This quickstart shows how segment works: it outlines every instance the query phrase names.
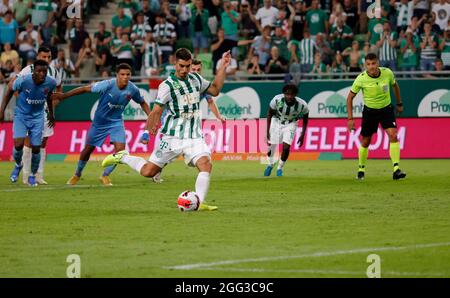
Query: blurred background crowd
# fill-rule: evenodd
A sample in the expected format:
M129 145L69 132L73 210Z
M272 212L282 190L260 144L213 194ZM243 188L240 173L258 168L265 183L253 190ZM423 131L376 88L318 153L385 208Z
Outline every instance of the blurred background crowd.
M450 70L450 0L381 0L381 18L373 18L374 1L360 0L243 0L238 1L220 0L71 0L0 0L0 83L6 81L28 64L34 61L40 46L46 46L51 49L53 58L52 64L62 72L64 78L79 77L108 77L114 74L115 65L125 61L133 66L134 76L167 76L174 67L174 51L180 47L191 48L197 59L202 60L204 75L213 75L223 53L230 50L234 58L227 70L229 75L257 75L277 74L284 78L292 78L304 74L318 74L322 79L333 73L335 79L348 77L348 72L360 72L363 68L365 54L371 52L378 53L381 65L397 71L431 71L420 76L432 77L445 76L445 74L433 74L433 71Z

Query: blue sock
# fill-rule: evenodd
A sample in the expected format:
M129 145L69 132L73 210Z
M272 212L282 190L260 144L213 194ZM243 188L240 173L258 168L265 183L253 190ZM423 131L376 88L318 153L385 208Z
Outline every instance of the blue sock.
M13 151L13 156L15 161L18 166L22 165L22 159L23 153L23 149L19 150L21 151L16 150L16 148L14 148Z
M75 174L76 176L81 177L82 173L83 170L87 163L87 161L85 161L79 160L78 163L77 168Z
M39 165L41 156L40 152L36 154L34 153L32 153L31 162L31 171L34 176L37 172L39 168Z
M113 165L111 166L110 166L106 168L105 169L103 173L103 176L108 176L113 172L117 165Z

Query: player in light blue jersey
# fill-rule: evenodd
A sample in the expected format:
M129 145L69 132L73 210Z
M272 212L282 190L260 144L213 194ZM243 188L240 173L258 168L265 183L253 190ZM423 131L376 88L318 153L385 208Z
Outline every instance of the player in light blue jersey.
M150 115L150 110L149 106L141 95L138 88L134 83L130 82L132 68L128 64L122 63L117 66L117 74L115 79L105 80L89 85L78 87L64 94L60 93L54 95L54 100L61 101L69 97L89 92L100 93L99 103L94 118L93 122L88 134L85 146L80 155L77 168L75 174L68 180L67 184L74 185L78 182L82 174L82 172L95 148L102 145L107 137L110 136L110 141L114 146L115 152L125 150L126 137L123 118L123 113L130 100L132 100L139 104L146 114ZM112 186L109 176L116 166L112 166L106 168L100 178L101 182L107 186Z
M33 73L23 76L18 77L13 84L12 89L7 89L0 111L0 123L4 118L4 112L14 92L18 90L19 94L14 112L13 129L14 146L13 153L14 159L16 163L10 177L11 182L16 183L23 166L22 160L25 138L29 136L32 149L31 168L31 174L28 178L28 184L31 186L37 186L36 175L39 167L40 159L40 148L42 143L45 112L45 103L47 103L49 110L48 119L51 127L53 127L55 119L54 118L51 96L56 87L56 81L47 75L49 66L47 62L42 60L37 60L33 65L34 69Z

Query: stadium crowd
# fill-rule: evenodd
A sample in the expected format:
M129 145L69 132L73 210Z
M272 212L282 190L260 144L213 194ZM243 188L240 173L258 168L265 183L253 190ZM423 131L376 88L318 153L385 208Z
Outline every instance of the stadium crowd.
M204 64L204 70L214 73L220 58L225 51L232 50L233 59L227 70L228 74L277 74L284 75L342 73L342 77L348 72L358 72L363 69L364 57L370 52L378 53L381 66L387 66L394 70L439 70L450 70L450 0L382 0L381 18L372 18L366 12L371 4L364 0L192 0L117 0L117 14L111 19L112 32L107 31L105 22L99 24L98 31L92 36L83 28L90 16L99 13L100 8L108 4L109 0L73 0L83 8L81 18L69 18L66 12L72 3L66 0L0 0L0 83L8 80L23 67L35 59L38 47L45 45L50 48L54 59L51 63L62 72L64 77L106 77L112 75L117 64L125 62L133 66L134 75L153 76L167 76L174 67L174 51L180 47L189 47ZM64 49L67 45L69 50L67 58Z

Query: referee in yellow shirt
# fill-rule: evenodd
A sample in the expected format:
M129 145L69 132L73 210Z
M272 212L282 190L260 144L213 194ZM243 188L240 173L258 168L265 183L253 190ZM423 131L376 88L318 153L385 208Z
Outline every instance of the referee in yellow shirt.
M406 177L406 174L400 170L399 166L400 156L400 145L398 141L396 119L391 101L390 92L390 86L393 86L396 99L396 110L399 115L403 110L403 106L400 93L400 88L395 80L393 72L389 68L379 67L378 57L374 53L369 53L365 59L365 63L366 71L358 75L353 84L347 98L348 124L349 130L355 130L354 125L352 105L353 99L361 89L363 93L364 107L362 115L361 144L358 154L359 160L359 166L357 179L363 180L365 176L365 166L368 155L368 148L371 142L372 135L377 132L379 123L389 136L390 146L390 155L393 165L393 179L398 180Z

